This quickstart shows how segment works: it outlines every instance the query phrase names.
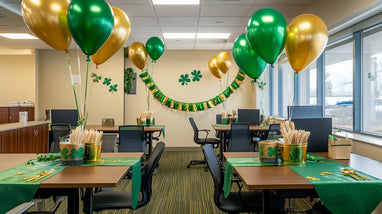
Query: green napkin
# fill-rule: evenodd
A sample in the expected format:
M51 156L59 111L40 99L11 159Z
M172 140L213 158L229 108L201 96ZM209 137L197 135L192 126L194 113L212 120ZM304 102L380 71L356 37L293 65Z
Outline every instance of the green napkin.
M224 186L223 191L224 189L224 197L227 198L231 190L233 175L233 170L235 166L274 166L282 164L280 163L265 163L261 162L259 158L228 158L225 164Z
M86 162L80 165L83 166L131 166L132 168L132 206L133 210L135 210L137 206L140 191L141 187L141 163L140 158L101 158L101 160L100 161L90 162Z
M334 214L370 214L382 200L382 180L373 177L363 173L357 172L371 179L371 181L363 180L358 181L351 177L343 175L343 173L340 168L345 168L350 169L349 167L332 160L328 159L312 154L308 154L311 160L312 156L315 160L311 161L307 160L306 164L294 165L288 165L288 167L295 171L295 172L312 182L323 204ZM321 175L322 172L334 173L331 175ZM320 178L318 180L313 180L306 177Z
M58 173L67 167L67 166L61 164L61 160L55 160L57 161L42 162L32 161L35 163L33 165L29 165L21 164L9 169L0 172L0 213L4 213L17 206L22 203L30 201L34 196L38 189L41 182L49 178ZM48 171L51 169L55 169L54 173L51 174L35 182L27 182L22 179L32 176L37 175L43 171ZM24 173L18 176L16 173Z

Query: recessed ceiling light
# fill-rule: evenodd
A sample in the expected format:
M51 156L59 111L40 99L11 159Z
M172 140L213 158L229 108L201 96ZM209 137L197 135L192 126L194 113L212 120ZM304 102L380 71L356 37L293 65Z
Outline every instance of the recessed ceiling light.
M152 0L153 4L156 5L198 5L200 4L200 0Z
M197 38L200 39L228 39L228 37L229 37L231 33L197 33Z
M5 37L11 39L37 39L37 38L29 34L25 33L0 33L0 36Z
M195 37L195 33L163 33L164 40L165 39L194 39Z

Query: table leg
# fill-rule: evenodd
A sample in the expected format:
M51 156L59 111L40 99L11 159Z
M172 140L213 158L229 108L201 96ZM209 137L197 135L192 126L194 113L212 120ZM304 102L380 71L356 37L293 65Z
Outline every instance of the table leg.
M220 148L220 162L223 162L224 158L223 157L223 147L225 147L225 142L224 144L225 139L224 132L220 132L220 143L219 148L220 146L219 150Z
M84 205L86 206L86 210L87 212L85 213L89 213L92 214L93 212L93 188L86 188L85 193Z
M150 157L152 153L152 132L149 132L148 135L148 141L149 147L148 156Z
M269 190L265 189L264 191L263 189L263 214L270 214L272 212L271 197L271 190Z
M72 188L74 189L69 189L68 199L67 204L68 202L68 207L67 212L70 214L79 214L79 189L77 188Z

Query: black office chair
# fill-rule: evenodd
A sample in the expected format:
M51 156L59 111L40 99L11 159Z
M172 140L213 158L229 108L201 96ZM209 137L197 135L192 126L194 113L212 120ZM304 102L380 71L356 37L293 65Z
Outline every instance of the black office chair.
M68 137L69 136L71 131L71 127L70 124L52 124L51 127L51 141L49 149L50 154L51 153L56 153L60 152L60 138Z
M93 195L93 210L97 211L109 209L132 209L132 205L131 200L132 195L131 191L105 191L103 192L98 192ZM152 177L155 166L159 161L162 155L166 145L162 142L158 142L152 154L142 169L142 177L141 188L138 202L137 207L138 208L145 206L150 200L152 196Z
M191 116L189 119L189 120L194 132L194 142L202 147L202 146L207 144L211 144L215 146L215 148L217 148L220 142L220 140L216 138L208 138L208 135L210 130L206 129L202 129L200 130L198 129L194 120ZM191 165L204 164L206 163L206 160L191 160L189 164L188 163L187 168L190 168ZM206 133L205 138L200 138L199 136L199 132L204 132Z
M119 129L119 143L118 152L141 152L146 153L147 149L147 146L145 137L144 128L143 126L135 125L127 125L125 126L120 126Z
M249 152L254 151L251 147L251 141L249 125L248 123L235 123L231 124L231 138L229 142L228 151L231 152Z
M207 165L212 176L214 183L214 201L217 207L221 210L225 212L231 213L248 212L262 212L262 191L231 192L227 198L224 197L223 185L224 179L224 175L220 167L219 161L213 149L212 145L206 145L203 149L204 155L207 162Z
M118 135L114 133L103 133L102 139L102 143L101 152L116 152L117 148L117 145Z
M268 140L269 133L274 132L275 132L276 136L280 136L281 134L280 128L280 124L270 124L269 127L269 131L267 133L267 138Z

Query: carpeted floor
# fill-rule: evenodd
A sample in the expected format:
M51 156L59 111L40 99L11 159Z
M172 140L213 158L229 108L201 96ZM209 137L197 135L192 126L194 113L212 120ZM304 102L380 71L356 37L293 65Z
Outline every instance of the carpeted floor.
M223 213L215 205L213 199L213 182L210 173L204 171L205 167L204 165L193 166L187 170L186 166L191 159L203 159L203 152L185 152L175 151L167 152L165 151L160 161L160 165L156 173L153 177L153 195L151 200L146 206L134 211L126 209L120 210L104 211L99 213L117 213L140 214L191 214L208 214ZM300 209L300 213L308 213L302 211L310 209L314 202L304 199L295 199L292 207L295 211ZM116 190L127 190L131 189L131 180L124 180ZM52 210L53 204L52 199L46 199L45 204L46 210ZM66 213L66 201L64 201L56 213ZM285 206L288 207L288 200ZM310 213L319 213L317 212L307 212ZM82 202L80 206L82 211Z

